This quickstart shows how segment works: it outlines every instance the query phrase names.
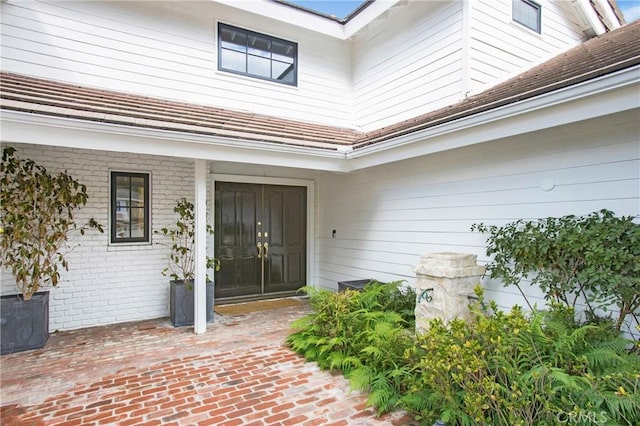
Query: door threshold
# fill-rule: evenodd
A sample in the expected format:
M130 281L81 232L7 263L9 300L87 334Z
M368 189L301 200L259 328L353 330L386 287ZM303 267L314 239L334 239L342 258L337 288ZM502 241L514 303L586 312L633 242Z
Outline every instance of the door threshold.
M305 299L309 297L298 291L289 291L287 292L283 292L264 294L241 296L230 297L222 298L216 298L214 301L214 305L223 305L257 301L268 300L283 298L294 298Z

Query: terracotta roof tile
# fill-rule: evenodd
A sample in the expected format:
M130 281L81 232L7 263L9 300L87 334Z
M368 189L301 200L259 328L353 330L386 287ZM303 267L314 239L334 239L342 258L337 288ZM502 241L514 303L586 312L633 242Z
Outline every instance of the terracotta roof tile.
M210 106L190 104L86 87L4 72L0 74L0 107L4 109L108 123L229 138L230 145L235 140L250 140L335 150L342 146L362 147L435 126L557 90L607 74L640 64L640 20L595 38L511 79L453 105L407 120L366 133L361 133L351 129L308 123Z

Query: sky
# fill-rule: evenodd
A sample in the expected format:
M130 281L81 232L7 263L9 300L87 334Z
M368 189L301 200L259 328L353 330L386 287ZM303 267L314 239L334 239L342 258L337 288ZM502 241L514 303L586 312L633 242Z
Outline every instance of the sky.
M618 7L623 13L625 17L626 22L629 23L634 21L640 19L640 0L617 0Z
M294 3L304 7L310 9L330 15L335 15L338 19L343 19L359 6L364 1L338 0L318 0L314 1L308 0L286 0L292 3Z
M359 6L364 1L338 0L287 0L293 3L295 3L307 8L314 10L330 15L335 15L337 18L342 19ZM617 0L618 6L623 13L627 23L632 22L640 18L640 0Z

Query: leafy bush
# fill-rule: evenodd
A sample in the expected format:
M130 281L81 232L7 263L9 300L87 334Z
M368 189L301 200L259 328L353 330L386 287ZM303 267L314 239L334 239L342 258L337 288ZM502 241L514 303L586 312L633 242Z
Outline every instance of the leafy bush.
M350 381L352 388L368 392L368 405L374 406L380 413L403 407L426 425L431 425L438 418L444 419L447 425L554 425L563 423L581 425L640 425L640 357L628 350L630 341L622 338L609 322L586 324L575 322L573 309L563 304L552 304L550 311L534 311L528 314L516 305L508 312L501 311L493 301L485 303L482 290L476 287L477 302L470 306L471 318L468 322L458 319L446 324L439 320L431 320L427 331L417 337L412 330L413 319L407 321L399 312L414 311L415 292L401 292L397 283L387 284L373 283L360 292L349 290L342 293L306 288L314 312L295 322L296 331L286 339L292 348L323 368L341 370Z
M472 307L472 322L455 320L446 325L438 319L430 321L430 328L418 338L417 345L406 353L407 362L415 367L411 375L406 375L408 391L401 399L403 406L428 422L440 417L449 424L468 425L482 424L503 425L552 425L567 422L570 418L573 424L637 424L640 419L640 364L638 356L627 351L629 342L617 336L608 325L583 325L574 323L572 309L555 304L549 312L535 311L529 317L517 306L507 313L500 311L495 302L484 303L481 289L475 289L480 302Z
M160 243L170 248L169 266L162 271L162 275L168 275L174 280L184 281L190 286L195 277L195 219L194 204L185 198L181 198L176 203L173 210L179 215L174 228L164 227L154 233L168 237L170 243ZM218 272L220 266L220 261L215 258L206 256L206 269L213 269ZM210 235L214 235L213 228L207 222L206 227L206 234ZM209 276L205 278L209 283Z
M634 222L634 217L615 217L613 212L604 210L580 217L571 215L558 218L552 217L530 221L519 220L501 227L476 224L471 229L489 234L487 252L494 260L486 267L491 277L501 279L505 286L516 286L524 296L520 284L521 280L531 275L531 282L542 289L547 300L575 307L577 302L584 301L587 305L587 313L592 317L597 316L598 309L606 311L612 305L618 306L619 312L614 325L619 331L626 317L637 312L640 307L640 224Z
M10 269L15 278L17 287L25 300L29 300L43 286L50 285L56 287L60 279L59 266L68 271L69 266L67 255L74 248L68 245L69 236L76 231L83 235L90 227L103 233L103 227L93 218L83 225L79 225L74 216L77 211L86 205L88 198L87 187L71 176L66 171L52 174L42 165L28 159L22 159L17 156L15 148L8 147L3 150L0 165L0 244L2 250L1 266Z
M326 290L307 287L303 289L309 295L313 313L297 321L292 326L298 330L288 337L287 342L297 352L303 355L310 361L316 361L321 368L341 370L349 378L354 389L369 391L369 405L376 406L380 412L394 409L404 388L404 375L410 371L403 357L405 349L413 345L413 329L415 322L415 293L411 288L401 288L401 282L383 283L372 281L360 292L352 290L337 293Z

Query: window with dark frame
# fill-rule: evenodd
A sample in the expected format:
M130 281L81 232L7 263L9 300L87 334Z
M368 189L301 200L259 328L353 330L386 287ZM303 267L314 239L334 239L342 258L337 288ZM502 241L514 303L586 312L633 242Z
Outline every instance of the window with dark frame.
M121 243L150 242L150 206L149 173L111 172L111 208L110 217L111 243Z
M530 0L513 0L513 20L518 23L538 33L541 33L541 6L538 4Z
M292 42L224 24L218 23L218 70L225 71L294 86L297 86L297 43Z

